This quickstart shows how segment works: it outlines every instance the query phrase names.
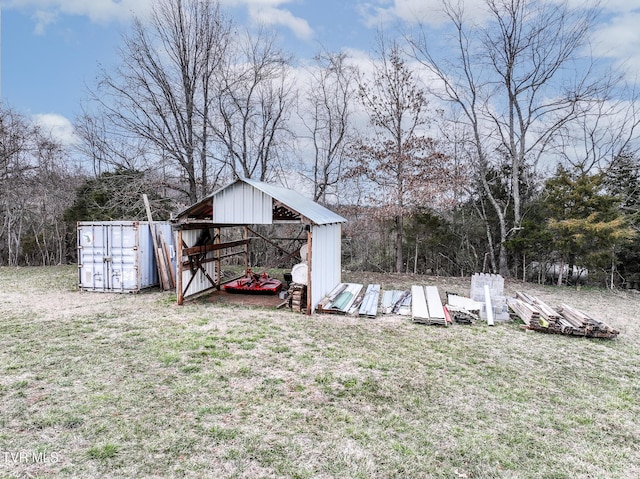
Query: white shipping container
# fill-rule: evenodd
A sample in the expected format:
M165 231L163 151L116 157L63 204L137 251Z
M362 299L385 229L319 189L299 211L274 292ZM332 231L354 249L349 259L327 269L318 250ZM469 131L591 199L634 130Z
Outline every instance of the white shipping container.
M108 221L104 222L78 222L77 238L79 279L79 289L85 291L136 293L143 289L158 285L159 281L153 241L148 221ZM175 262L174 238L170 222L153 222L157 229L161 231L165 241L168 245L171 258ZM175 264L171 266L175 269Z

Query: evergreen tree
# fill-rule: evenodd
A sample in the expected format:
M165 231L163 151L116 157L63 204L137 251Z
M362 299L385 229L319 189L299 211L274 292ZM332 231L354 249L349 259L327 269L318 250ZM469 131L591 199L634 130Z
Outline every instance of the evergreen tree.
M616 255L620 247L635 236L635 232L628 223L620 208L621 200L619 196L610 194L604 189L604 174L573 173L560 166L554 176L546 182L544 203L549 215L547 225L553 236L553 245L562 266L567 265L582 265L593 271L607 271L609 277L613 277L616 261ZM564 279L560 276L558 284Z
M636 288L640 287L640 237L637 233L640 229L640 160L630 153L624 153L614 158L607 171L604 180L604 186L609 193L619 195L621 199L621 209L629 225L636 233L635 237L630 241L622 245L618 254L617 271L625 285Z

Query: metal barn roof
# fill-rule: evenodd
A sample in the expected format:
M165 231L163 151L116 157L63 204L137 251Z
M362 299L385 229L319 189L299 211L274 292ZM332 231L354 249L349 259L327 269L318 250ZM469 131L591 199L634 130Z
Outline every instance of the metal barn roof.
M295 191L278 186L250 179L239 179L220 189L182 212L177 216L177 220L193 218L212 221L218 223L242 223L241 219L246 216L237 210L248 209L252 210L248 215L253 221L247 221L247 224L271 224L271 204L267 211L256 212L257 209L265 210L265 195L313 224L320 225L339 223L345 223L346 219L308 198ZM245 184L260 193L256 195L249 195L239 190L246 189Z

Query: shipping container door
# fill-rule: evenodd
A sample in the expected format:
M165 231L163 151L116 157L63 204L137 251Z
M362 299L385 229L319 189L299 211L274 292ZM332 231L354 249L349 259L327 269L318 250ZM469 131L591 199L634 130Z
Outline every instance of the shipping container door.
M127 291L132 292L139 291L140 287L139 274L139 263L138 258L139 252L138 243L139 226L136 222L132 224L114 224L109 226L107 255L106 262L108 266L109 282L111 291Z
M103 224L95 224L87 223L79 225L78 230L78 240L79 246L78 250L79 270L79 285L81 289L100 291L108 291L110 287L109 284L109 272L108 263L104 260L108 255L107 227Z

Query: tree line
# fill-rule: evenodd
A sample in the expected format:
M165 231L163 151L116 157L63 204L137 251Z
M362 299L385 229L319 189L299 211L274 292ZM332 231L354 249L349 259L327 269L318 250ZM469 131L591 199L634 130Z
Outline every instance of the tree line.
M525 0L484 0L486 20L480 23L467 17L461 3L441 0L447 23L436 33L421 27L394 35L378 30L367 62L340 52L320 51L310 63L297 60L280 47L276 33L266 28L244 30L213 0L158 0L149 19L135 18L119 49L118 67L101 71L83 113L74 120L78 144L66 149L20 114L2 104L0 121L1 203L4 220L0 234L0 257L3 264L50 264L74 261L76 220L145 219L141 196L147 192L158 220L165 218L239 176L278 183L300 190L350 219L344 229L343 260L345 268L445 275L467 275L480 271L560 284L577 279L574 270L588 270L591 282L636 287L640 279L638 248L640 162L637 147L637 97L620 72L584 54L598 14L597 4L590 7Z

